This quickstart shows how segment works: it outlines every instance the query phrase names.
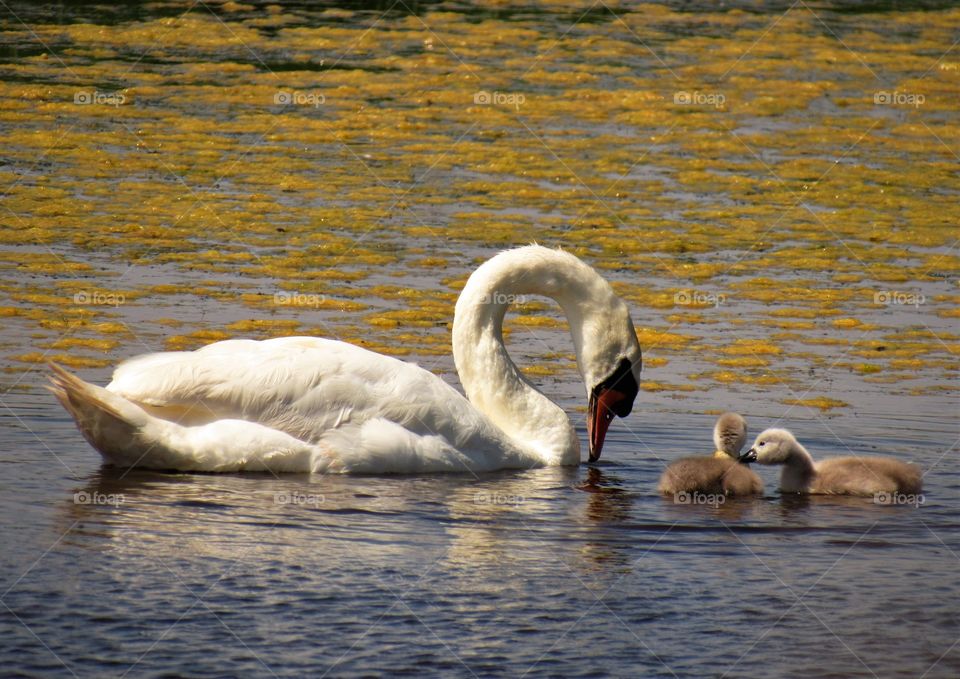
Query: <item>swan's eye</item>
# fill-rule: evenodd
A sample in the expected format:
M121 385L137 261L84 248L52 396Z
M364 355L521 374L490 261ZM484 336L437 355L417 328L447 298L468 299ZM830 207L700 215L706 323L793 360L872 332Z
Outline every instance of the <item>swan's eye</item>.
M764 441L762 441L757 444L760 446L764 446L766 442Z

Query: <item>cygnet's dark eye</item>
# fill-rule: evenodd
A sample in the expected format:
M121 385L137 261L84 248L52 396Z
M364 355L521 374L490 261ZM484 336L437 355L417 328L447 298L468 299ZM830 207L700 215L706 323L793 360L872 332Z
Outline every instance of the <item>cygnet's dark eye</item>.
M765 445L766 442L764 441L762 441L757 445L761 446Z

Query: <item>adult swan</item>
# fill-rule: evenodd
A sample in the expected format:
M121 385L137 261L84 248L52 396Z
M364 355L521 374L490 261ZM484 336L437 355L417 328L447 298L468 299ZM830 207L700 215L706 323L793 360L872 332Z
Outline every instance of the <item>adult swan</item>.
M338 341L309 337L220 341L191 352L165 352L138 356L119 365L106 389L92 385L54 365L51 390L75 419L81 432L110 465L166 470L236 472L405 473L483 471L580 463L580 443L569 418L522 375L503 346L502 324L509 302L521 295L544 295L558 301L568 319L580 372L587 386L589 459L598 460L612 415L627 416L638 392L642 353L626 305L594 270L571 254L538 246L529 246L502 252L479 267L468 280L456 304L452 338L455 363L467 398L426 369Z

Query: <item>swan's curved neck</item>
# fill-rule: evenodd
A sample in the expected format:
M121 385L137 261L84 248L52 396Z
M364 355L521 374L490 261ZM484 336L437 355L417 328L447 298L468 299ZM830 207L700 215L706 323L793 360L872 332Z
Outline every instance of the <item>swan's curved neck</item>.
M537 455L547 464L578 464L580 457L579 440L566 414L539 391L522 375L507 353L502 336L503 320L508 306L526 295L542 295L557 300L568 320L581 373L586 378L583 359L584 345L589 333L603 324L602 311L618 301L609 285L590 268L571 255L558 251L540 249L533 255L527 250L508 251L488 261L471 276L457 302L453 330L453 354L460 379L469 400L516 442Z
M785 463L781 476L781 491L791 493L805 492L810 486L816 473L815 463L810 453L798 442L794 442Z

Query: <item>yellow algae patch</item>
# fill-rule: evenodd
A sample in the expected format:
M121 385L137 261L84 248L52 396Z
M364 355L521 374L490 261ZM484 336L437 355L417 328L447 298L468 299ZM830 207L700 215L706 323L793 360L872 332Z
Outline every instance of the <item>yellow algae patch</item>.
M775 317L802 318L803 319L816 319L831 313L822 309L792 308L782 308L771 310L768 314ZM839 314L839 311L833 311L832 314Z
M849 404L843 401L826 397L817 397L804 399L793 398L783 399L779 402L789 405L803 406L813 408L817 408L824 411L836 408L847 407Z
M641 386L642 390L651 392L672 391L689 392L696 391L697 387L695 385L685 384L672 384L655 381L642 381Z
M770 342L763 340L739 339L732 344L718 349L723 353L733 355L779 355L783 350L778 346Z
M119 342L115 340L87 338L67 337L55 340L54 342L42 343L40 347L51 349L64 349L79 348L92 349L104 352L111 350L118 346Z
M720 322L720 319L707 316L703 314L695 312L685 312L667 315L666 320L670 323L675 325L680 323L701 324L715 324Z
M126 325L122 323L108 322L97 322L83 325L84 329L102 334L132 334L130 328Z
M672 309L676 304L675 293L648 289L639 285L614 282L612 286L617 294L626 300L636 305L659 309Z
M58 306L71 305L75 304L73 297L64 295L54 295L39 293L16 293L10 296L15 300L35 305L49 305Z
M295 320L279 319L250 319L233 322L227 325L226 329L233 332L246 333L260 333L272 336L278 336L291 335L300 326L300 322Z
M941 344L934 342L929 343L909 342L902 342L894 343L874 341L859 341L855 343L856 349L850 352L855 355L867 358L875 358L879 356L890 358L912 359L920 355L938 352L944 350Z
M292 291L282 291L271 295L251 293L242 293L239 297L240 301L249 306L260 308L270 307L279 310L288 308L300 311L313 310L332 310L346 312L362 311L369 308L367 304L348 300L344 300L321 294Z
M423 309L407 309L380 312L365 317L366 322L373 326L386 328L405 327L418 327L427 328L445 324L450 320L447 314L443 314L438 311L431 312Z
M445 268L449 266L449 260L442 257L424 257L424 258L411 262L411 266L418 268Z
M0 307L0 318L5 317L23 317L38 321L46 320L47 311L39 308L32 308L8 306L4 307ZM65 313L65 311L60 311L60 313Z
M776 321L772 320L762 320L761 325L768 327L773 327L785 330L806 330L815 328L816 324L811 321L801 321L797 320L793 321L789 320Z
M787 384L793 381L788 377L781 374L766 372L760 374L756 374L748 372L723 371L714 371L689 375L690 379L698 380L705 379L710 379L718 382L730 384L735 383L741 383L761 385L766 385Z
M656 357L646 358L645 356L642 360L644 369L651 368L655 368L662 367L668 364L670 361L666 358L660 357Z
M397 345L386 342L378 342L371 339L359 339L351 343L371 351L389 356L399 357L400 356L406 356L416 353L420 353L418 348L409 346Z
M909 394L916 396L945 393L951 393L960 391L960 385L926 385L928 386L914 387L909 390Z
M700 338L695 336L681 334L658 330L651 328L640 327L636 331L637 338L643 350L648 350L671 349L680 348Z
M866 324L858 319L850 317L845 318L835 319L831 321L832 325L837 328L842 330L855 329L866 331L867 330L873 330L877 328L877 326L870 324Z
M184 321L174 318L165 318L158 318L149 320L151 323L163 326L176 328L184 326Z
M758 356L743 356L736 358L732 358L720 359L716 361L717 364L728 367L739 367L750 368L765 367L769 365L769 361Z
M874 384L897 384L908 380L917 379L919 376L915 374L905 373L886 373L882 375L869 375L862 378L863 382Z
M165 340L165 345L168 350L191 350L207 344L226 339L230 339L232 335L222 331L207 329L194 332L187 335L178 335L170 337Z
M111 364L110 360L92 358L67 354L52 354L35 352L11 356L10 358L17 361L33 363L46 363L51 362L75 368L98 368L105 367Z
M565 322L551 316L531 315L520 315L508 319L505 323L505 328L515 325L517 326L537 328L561 328L566 326Z
M826 337L814 337L798 336L792 333L790 339L796 339L800 340L805 344L828 346L844 346L850 344L849 339Z
M521 372L526 375L532 377L540 377L553 376L557 374L561 371L561 368L555 364L534 364L536 365L521 366Z

